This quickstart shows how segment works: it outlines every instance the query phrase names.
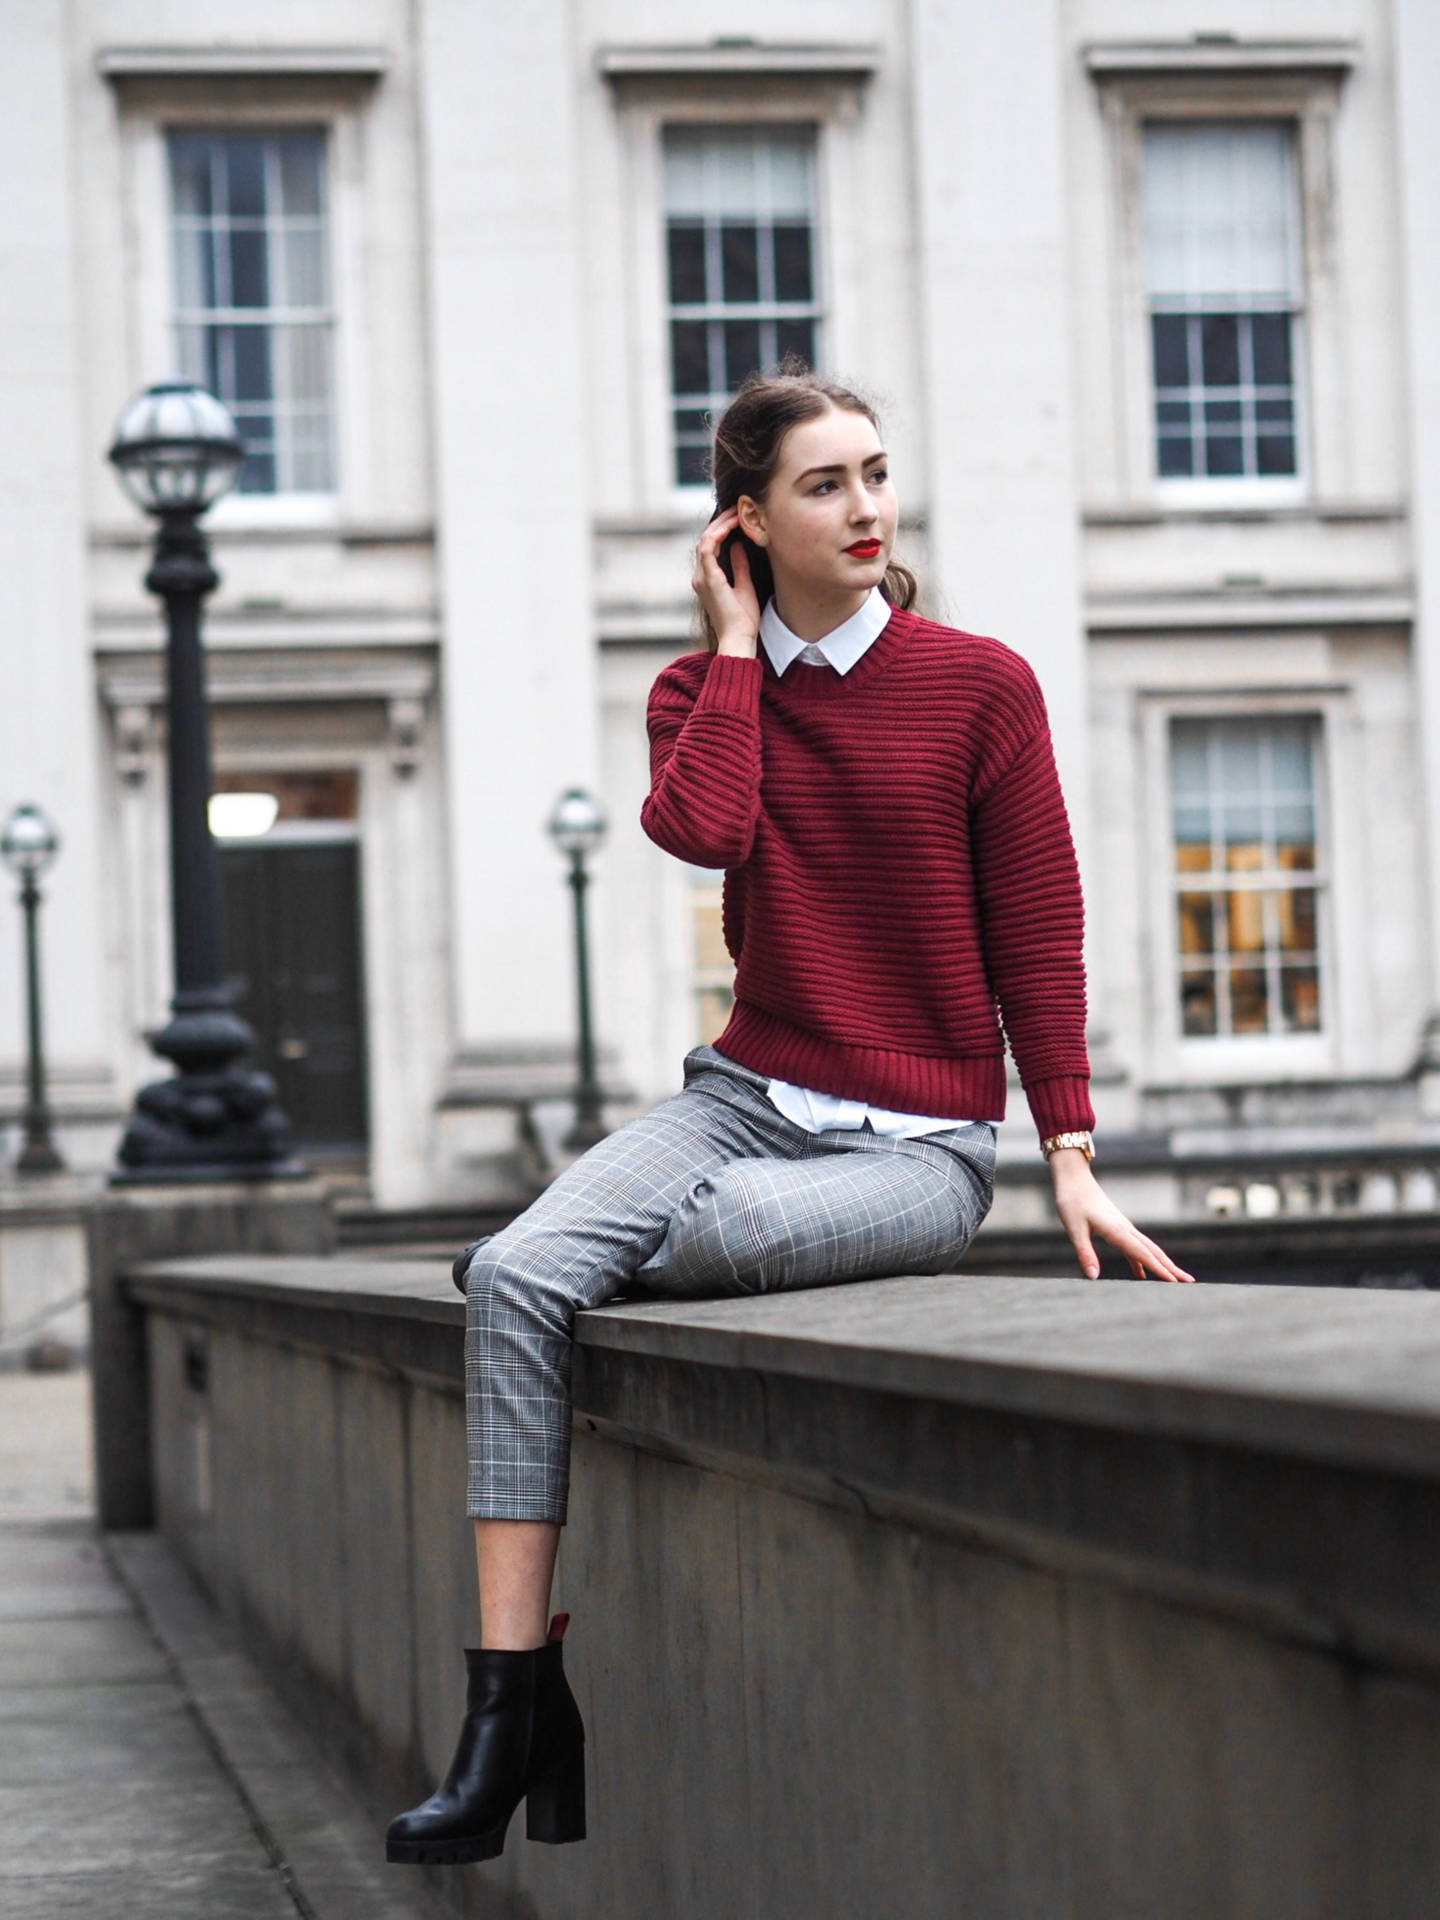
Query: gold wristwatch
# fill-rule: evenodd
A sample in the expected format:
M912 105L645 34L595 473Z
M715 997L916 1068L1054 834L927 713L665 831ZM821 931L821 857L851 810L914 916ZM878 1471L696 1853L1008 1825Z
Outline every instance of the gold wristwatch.
M1042 1154L1048 1160L1053 1152L1062 1148L1077 1147L1083 1151L1087 1162L1095 1158L1095 1150L1092 1134L1084 1129L1060 1132L1043 1138L1040 1143Z

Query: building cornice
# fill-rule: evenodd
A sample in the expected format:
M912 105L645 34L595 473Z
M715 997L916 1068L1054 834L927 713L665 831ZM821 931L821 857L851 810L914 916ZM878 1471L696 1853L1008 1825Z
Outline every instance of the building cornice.
M1338 39L1246 40L1232 35L1198 34L1186 40L1091 42L1080 49L1086 69L1095 78L1214 74L1229 75L1248 73L1283 74L1306 73L1342 78L1359 63L1360 42Z
M112 83L192 78L255 77L299 77L377 82L388 71L392 57L383 49L370 47L209 45L185 47L102 46L95 55L95 65L101 76Z
M874 43L812 44L765 42L737 35L700 43L601 46L596 53L597 70L612 84L693 77L724 80L794 78L868 80L881 65L881 49Z

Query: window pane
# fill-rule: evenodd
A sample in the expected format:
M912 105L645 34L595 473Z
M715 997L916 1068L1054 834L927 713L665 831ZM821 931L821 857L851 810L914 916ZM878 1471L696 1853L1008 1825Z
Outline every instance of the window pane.
M1155 314L1152 318L1152 341L1156 387L1185 386L1189 384L1187 319L1183 315Z
M1157 442L1157 470L1160 477L1184 477L1193 475L1194 465L1193 444L1188 431L1183 436L1170 432L1162 433Z
M1211 954L1214 950L1214 896L1207 893L1182 893L1179 897L1179 945L1181 953L1187 955Z
M721 228L722 272L723 299L728 303L754 304L760 297L758 239L758 229L752 224L725 223Z
M1232 953L1263 952L1265 945L1263 904L1265 896L1259 891L1235 890L1226 895L1228 907L1226 937L1228 950Z
M285 280L284 305L291 307L322 307L326 302L323 236L317 228L288 229L283 235L283 249Z
M261 325L230 328L234 373L230 397L236 400L268 400L274 392L271 365L269 329Z
M1257 314L1250 317L1256 384L1288 386L1291 381L1291 353L1290 349L1291 317L1287 313Z
M229 236L229 255L231 283L229 304L238 307L263 307L269 304L266 240L264 229L245 229L231 229Z
M311 411L323 414L329 388L329 338L326 328L314 326L277 327L273 330L279 379L277 389L280 396L292 403L310 403Z
M1210 1035L1218 1032L1217 1005L1214 973L1209 969L1199 970L1187 969L1181 977L1181 998L1182 1030L1185 1035Z
M783 360L789 356L799 357L809 367L814 368L814 322L808 319L800 320L780 321L776 323L777 360Z
M1256 441L1256 464L1257 472L1264 475L1292 475L1297 472L1296 443L1292 437L1276 434L1260 434Z
M677 394L707 393L710 388L707 343L707 323L675 321L671 326L672 373L673 391Z
M170 137L170 154L173 200L177 214L193 216L209 216L212 211L211 155L212 143L207 139L195 136L177 134Z
M706 298L705 271L705 239L703 227L697 224L683 224L672 221L668 229L669 293L672 305L702 304Z
M323 136L315 134L281 136L277 141L282 212L288 217L317 217L321 212Z
M1320 992L1318 971L1313 967L1284 967L1280 973L1280 995L1282 1023L1287 1031L1317 1031L1320 1027Z
M778 301L787 302L809 301L813 296L810 229L808 224L777 224L774 230L775 296Z
M213 250L210 227L182 225L176 229L174 249L177 305L185 309L211 309L216 303Z
M1316 948L1316 892L1310 888L1293 888L1273 895L1277 917L1277 943L1283 953L1313 954Z
M677 439L675 454L675 476L677 485L695 485L708 483L708 449L705 443L697 444Z
M1265 972L1260 969L1237 969L1229 971L1231 1030L1237 1033L1264 1032L1267 1027L1267 1008L1268 1002Z
M263 217L265 212L264 143L260 137L241 135L229 135L223 145L227 186L227 210L231 217Z
M1203 379L1206 386L1237 386L1240 380L1239 339L1239 321L1234 315L1203 315L1201 322Z
M756 322L724 322L725 376L727 387L732 391L737 388L746 376L761 366L760 329Z
M1214 476L1234 476L1244 473L1243 443L1238 435L1208 434L1206 440L1206 474Z

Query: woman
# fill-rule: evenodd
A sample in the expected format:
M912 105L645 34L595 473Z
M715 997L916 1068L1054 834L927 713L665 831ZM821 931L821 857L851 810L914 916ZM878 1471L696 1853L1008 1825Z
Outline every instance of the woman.
M698 544L693 582L707 645L664 668L650 692L651 787L640 818L649 838L683 861L727 869L722 921L736 969L734 1011L719 1039L686 1054L683 1091L616 1130L570 1165L509 1227L465 1250L455 1267L467 1299L468 1511L475 1520L482 1647L468 1650L470 1696L459 1748L440 1790L390 1827L388 1858L455 1861L492 1857L523 1794L529 1838L560 1841L584 1837L583 1725L560 1666L565 1613L545 1627L555 1553L568 1495L573 1312L626 1292L740 1294L953 1268L992 1204L996 1124L1005 1114L1004 1032L1008 1035L1051 1173L1055 1205L1087 1277L1099 1276L1093 1235L1120 1248L1136 1278L1193 1281L1107 1199L1092 1176L1080 885L1040 687L1024 658L1001 642L940 626L914 613L915 579L891 558L898 509L874 410L854 393L801 371L747 380L716 429L714 515Z

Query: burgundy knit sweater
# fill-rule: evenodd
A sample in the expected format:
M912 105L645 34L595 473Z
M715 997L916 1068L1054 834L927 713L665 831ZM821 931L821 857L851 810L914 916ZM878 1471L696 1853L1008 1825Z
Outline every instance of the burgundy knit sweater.
M847 674L817 667L778 676L762 647L754 659L691 651L657 675L647 705L652 784L640 820L652 841L681 860L725 870L721 926L736 968L734 1009L715 1047L755 1071L893 1109L1001 1120L1005 1111L1004 1041L1008 1038L1039 1134L1091 1126L1081 885L1041 689L1030 664L1010 646L899 610Z

